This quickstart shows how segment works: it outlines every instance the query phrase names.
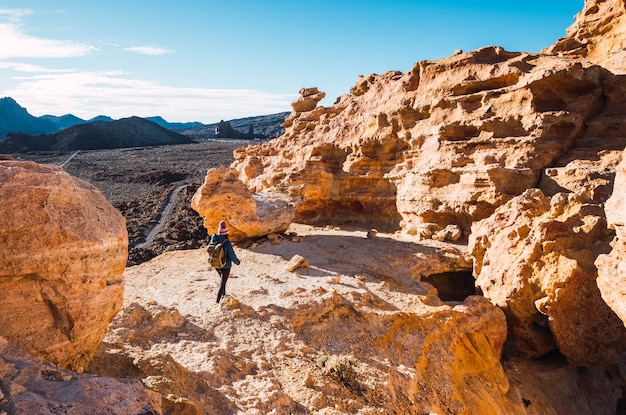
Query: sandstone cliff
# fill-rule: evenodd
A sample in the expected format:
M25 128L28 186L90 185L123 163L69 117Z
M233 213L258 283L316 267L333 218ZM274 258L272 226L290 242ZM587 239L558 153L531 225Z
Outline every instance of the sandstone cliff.
M0 167L0 272L0 290L3 294L0 298L0 334L26 351L65 368L82 371L91 358L106 333L108 325L122 306L123 287L122 278L128 251L128 240L124 219L94 186L69 175L59 167L12 160L0 160Z
M624 35L626 31L626 4L621 0L586 0L583 9L576 16L576 21L567 31L567 35L544 51L579 60L582 59L602 66L617 74L626 74L626 54L625 50L626 42Z

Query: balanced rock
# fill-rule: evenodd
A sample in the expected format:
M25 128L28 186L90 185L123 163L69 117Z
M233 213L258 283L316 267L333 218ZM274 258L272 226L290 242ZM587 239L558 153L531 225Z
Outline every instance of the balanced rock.
M608 251L611 234L608 230L601 205L585 203L575 194L558 194L550 199L537 189L530 189L498 209L494 215L473 225L468 247L474 258L474 272L476 283L490 300L506 312L509 331L509 341L519 353L527 357L539 357L556 348L573 364L590 366L615 364L626 349L626 329L621 321L602 299L596 282L597 272L594 262L600 253Z
M626 157L623 157L617 171L612 197L605 204L606 215L609 227L615 230L616 235L611 252L606 255L600 255L596 263L598 267L598 285L603 298L606 302L621 319L626 326L626 229L626 180Z
M0 168L0 273L0 334L29 353L60 366L77 371L83 370L104 337L109 324L122 306L123 288L123 274L128 253L128 238L124 218L94 186L71 176L59 167L14 160L1 160Z
M229 229L230 238L235 241L249 238L262 236L287 230L293 219L298 199L284 194L267 192L261 193L253 193L240 181L236 170L223 166L208 171L203 184L197 191L193 197L191 206L204 218L204 225L210 233L215 232L220 221L225 220Z

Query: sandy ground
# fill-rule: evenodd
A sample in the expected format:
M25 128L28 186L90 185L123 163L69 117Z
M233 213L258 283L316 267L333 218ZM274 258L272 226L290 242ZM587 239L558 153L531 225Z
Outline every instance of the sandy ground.
M364 385L383 375L382 368L362 368L373 380L362 379L360 383L334 382L320 369L319 358L337 358L359 347L361 329L350 330L335 321L338 316L354 307L382 309L391 314L403 310L444 306L433 287L412 277L417 272L435 272L441 267L468 266L462 247L433 242L418 244L397 234L381 234L369 239L366 231L293 225L285 235L277 236L274 242L266 239L246 248L234 245L242 265L234 266L226 288L229 295L218 304L215 300L219 279L215 270L209 268L205 249L167 252L149 261L126 269L124 310L115 320L90 371L117 377L129 376L143 378L144 383L162 394L171 413L183 413L193 407L202 411L188 413L253 414L313 413L326 414L362 413L387 413L372 394L354 393L349 385ZM296 254L308 260L308 266L289 272L284 269ZM431 257L429 270L424 268L424 257Z

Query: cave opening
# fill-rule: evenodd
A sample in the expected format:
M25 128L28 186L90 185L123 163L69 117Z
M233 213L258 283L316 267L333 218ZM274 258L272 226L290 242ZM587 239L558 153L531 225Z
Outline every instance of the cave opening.
M482 295L481 290L475 286L475 279L471 270L466 271L446 272L432 275L422 278L422 281L429 283L437 289L439 297L442 301L462 301L472 295Z

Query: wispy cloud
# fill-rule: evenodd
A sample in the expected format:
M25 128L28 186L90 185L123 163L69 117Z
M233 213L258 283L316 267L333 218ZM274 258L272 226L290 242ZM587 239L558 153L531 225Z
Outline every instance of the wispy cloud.
M140 46L136 47L130 47L123 49L131 52L141 53L140 54L156 56L161 55L172 53L172 50L164 48L151 46Z
M30 9L4 9L0 8L0 16L5 16L14 21L17 20L22 17L32 14L32 10Z
M24 63L18 62L4 61L0 61L0 69L10 69L19 72L42 73L54 73L71 72L71 70L65 69L54 69L45 67L38 65Z
M234 90L199 88L180 88L160 85L153 82L129 78L127 74L120 72L74 72L58 74L46 74L17 78L18 86L3 93L15 99L32 114L37 116L46 114L61 115L69 113L88 119L101 114L108 115L114 118L122 118L135 115L144 117L158 115L165 117L169 121L199 121L207 123L256 115L288 111L294 96L272 94L254 90Z
M12 23L0 23L0 38L2 41L0 44L0 59L31 58L58 58L82 56L97 51L97 48L83 43L69 40L60 40L40 38L31 36L23 32L18 24Z

